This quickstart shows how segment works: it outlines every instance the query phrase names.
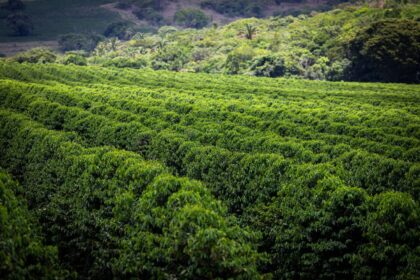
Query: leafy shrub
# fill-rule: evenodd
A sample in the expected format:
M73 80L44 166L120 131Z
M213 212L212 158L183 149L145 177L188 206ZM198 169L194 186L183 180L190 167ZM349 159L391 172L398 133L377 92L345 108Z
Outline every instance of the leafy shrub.
M73 134L63 133L49 130L23 116L2 110L0 116L2 139L9 139L12 145L2 141L0 146L7 156L1 164L11 163L7 167L19 177L24 178L27 196L42 218L44 228L49 238L57 243L61 253L61 260L78 271L80 277L101 278L111 274L118 278L138 277L143 278L166 278L186 274L190 279L226 275L241 278L259 278L255 263L262 259L252 244L257 236L237 226L233 219L228 218L225 208L198 182L165 174L165 168L158 163L145 161L137 154L106 147L98 148L83 148ZM72 125L82 131L89 121L80 116ZM33 177L36 172L39 176Z
M142 8L144 9L139 9L134 11L134 13L138 19L143 20L145 20L151 23L151 24L158 25L162 24L164 19L162 15L159 12L152 8Z
M60 269L58 258L58 249L54 246L46 246L40 234L40 227L35 223L35 219L31 215L26 206L27 202L16 194L22 191L21 187L15 182L4 172L0 170L0 273L4 279L35 279L37 278L52 279L60 278L65 276L65 271Z
M252 16L258 17L262 16L262 8L261 4L248 0L240 0L236 1L224 0L205 0L201 2L201 8L209 8L214 10L221 14L225 14L231 16L241 16L254 17Z
M281 57L277 55L267 55L269 56L264 56L256 57L253 61L251 66L250 69L255 76L277 77L282 76L283 76L285 72L284 59Z
M139 58L116 57L107 61L102 65L107 66L111 66L119 68L131 68L138 69L143 68L147 66L147 62L145 59Z
M71 52L65 54L62 60L62 63L66 65L72 64L74 65L85 66L87 65L87 61L86 57L82 54L78 53L71 53Z
M157 53L156 53L152 62L152 68L156 70L163 69L170 70L179 71L188 60L188 52L186 49L179 46L175 44L171 44L166 46Z
M103 40L103 37L98 35L88 35L82 34L71 33L60 36L58 42L60 46L63 51L76 51L80 50L89 51L87 52L94 50L98 43Z
M130 27L128 23L126 22L114 22L116 23L111 23L105 30L103 35L106 37L115 37L121 40L129 40L135 33Z
M180 10L179 10L175 13L174 18L174 20L176 23L185 27L194 28L202 28L208 25L210 20L208 16L202 11L199 9L188 8Z
M57 57L55 53L48 49L40 48L35 48L28 51L22 53L18 53L9 60L14 61L20 63L43 63L41 64L48 63L52 63L56 61Z
M249 64L250 64L252 59L255 55L255 51L250 47L247 45L243 45L239 47L230 52L227 57L226 62L225 68L229 74L236 74L240 73L241 69L246 69Z

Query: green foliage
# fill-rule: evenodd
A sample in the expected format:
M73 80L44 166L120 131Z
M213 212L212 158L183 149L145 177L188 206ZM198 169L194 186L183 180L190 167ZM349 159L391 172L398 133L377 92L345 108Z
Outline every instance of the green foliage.
M70 53L66 53L62 60L62 63L66 65L72 64L82 66L86 66L87 64L87 60L85 56L83 54L75 52L68 52Z
M46 236L59 247L62 262L71 267L82 277L89 276L99 278L111 274L118 278L127 276L154 277L185 275L189 278L208 277L225 274L243 278L258 277L255 261L260 259L252 243L256 236L236 226L233 219L226 217L226 210L200 183L164 174L165 168L155 162L144 161L139 155L107 147L97 148L83 148L73 134L65 134L46 129L24 116L1 110L0 118L2 139L9 139L12 145L2 142L3 162L16 177L23 178L26 196L41 222ZM81 120L74 124L82 132L85 121ZM33 177L36 172L39 177Z
M364 223L364 231L368 242L362 245L355 260L356 266L357 276L370 278L379 277L387 279L391 278L402 279L416 279L420 274L419 266L420 262L420 226L420 209L417 203L407 194L394 192L385 192L373 198L372 207L374 210L369 213Z
M48 49L39 48L35 48L28 51L21 53L16 54L16 55L9 59L12 61L20 63L43 63L41 64L49 63L53 63L57 60L57 55L55 53Z
M225 14L229 16L234 16L261 17L263 9L261 3L254 3L253 1L247 0L232 1L226 0L202 0L201 3L201 7L205 8L209 8L214 10L220 13Z
M255 53L253 49L247 45L243 45L230 52L226 60L226 64L225 68L227 69L227 73L232 74L236 74L240 73L241 69L247 68L248 64L255 55Z
M145 20L154 25L160 25L162 24L164 19L162 15L159 12L152 8L142 8L135 11L134 12L134 13L138 19L143 20Z
M348 71L348 76L350 80L369 81L407 82L416 83L420 82L420 23L414 21L404 20L386 20L373 23L365 29L356 34L355 38L349 42L348 53L349 51L349 58L352 62Z
M115 37L121 40L128 40L134 35L134 31L129 27L128 23L124 22L114 22L116 23L111 23L105 30L103 35L106 37Z
M96 35L90 35L70 33L60 36L58 42L60 46L63 51L78 51L82 50L88 52L93 50L102 39L103 37Z
M143 59L139 58L138 59L134 58L118 57L117 57L107 61L102 65L107 66L111 66L119 68L131 68L138 69L143 68L147 66L147 61Z
M245 23L245 30L244 35L245 33L245 38L249 39L247 40L252 40L257 30L255 26L251 26L253 25L247 23L246 25Z
M274 55L267 55L269 56L264 56L256 57L253 61L252 66L251 64L250 70L253 71L253 75L258 76L272 77L276 77L283 76L285 72L284 59L281 57Z
M56 246L45 246L39 227L36 223L34 218L27 209L26 201L17 193L22 192L22 188L5 173L0 170L0 272L3 279L54 279L66 276L66 271L60 269L58 258L58 252Z
M22 64L3 62L0 68L0 144L1 165L21 183L32 213L39 221L47 244L54 244L60 250L60 262L78 273L78 277L103 278L110 275L115 278L232 278L259 279L261 275L278 279L355 279L359 278L414 279L419 276L419 175L418 150L419 144L418 85L348 83L198 74L107 67L48 64ZM241 39L243 44L231 52L246 56L244 64L264 58L265 65L283 57L267 60L268 53L254 51L252 45L258 42L258 36L253 41ZM320 58L304 69L310 73L328 62ZM172 47L173 55L181 47L167 42L156 57ZM196 54L197 63L207 56ZM269 66L261 66L260 71L271 71ZM165 35L168 40L176 33L171 31ZM235 27L235 35L244 25ZM250 64L238 69L250 69Z
M181 70L188 60L187 51L183 47L176 44L170 44L165 46L156 53L153 58L151 65L153 69L158 70L168 70L177 71Z
M185 27L194 28L202 28L208 25L210 20L208 16L202 11L200 9L186 8L185 9L179 10L175 13L174 17L174 21L178 24Z
M352 80L400 82L415 82L419 65L416 46L418 25L416 21L420 16L420 11L415 5L407 4L398 7L398 13L393 13L395 8L345 7L326 12L303 15L261 19L251 18L237 20L222 27L211 27L199 29L175 29L166 27L157 34L143 33L128 42L116 42L115 47L96 52L95 59L121 57L143 57L153 69L160 69L190 72L242 74L276 77L281 76L302 78L314 80ZM181 10L178 14L187 27L197 27L195 17L188 18L190 14L196 14L191 10ZM178 47L178 53L173 53L172 46ZM227 1L234 6L241 1ZM396 68L399 75L393 75Z

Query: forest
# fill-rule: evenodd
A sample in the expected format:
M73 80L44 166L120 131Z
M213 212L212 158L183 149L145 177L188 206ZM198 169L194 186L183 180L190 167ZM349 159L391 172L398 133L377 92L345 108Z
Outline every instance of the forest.
M323 0L237 0L87 0L0 0L0 54L0 101L0 279L78 279L87 280L120 279L215 279L308 280L317 279L420 280L420 6L417 0L371 0L361 1Z

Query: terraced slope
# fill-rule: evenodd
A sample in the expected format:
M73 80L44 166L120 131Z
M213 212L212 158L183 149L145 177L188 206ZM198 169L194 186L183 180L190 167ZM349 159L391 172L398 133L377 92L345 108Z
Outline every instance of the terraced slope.
M365 275L389 277L415 277L420 259L420 212L419 207L420 181L420 87L416 85L340 83L195 74L52 65L23 65L2 63L0 67L0 97L1 167L6 169L25 187L25 196L43 228L43 233L61 252L60 262L83 277L101 278L109 276L159 278L241 278L254 279L270 273L275 279L354 277Z

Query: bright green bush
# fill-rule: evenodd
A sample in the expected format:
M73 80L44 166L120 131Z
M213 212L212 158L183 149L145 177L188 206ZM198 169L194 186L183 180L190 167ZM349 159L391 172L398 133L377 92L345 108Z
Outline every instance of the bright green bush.
M76 52L74 53L66 53L62 60L62 63L66 65L72 64L80 66L85 66L87 65L87 61L86 57L82 54Z
M55 53L48 49L39 48L35 48L28 51L21 53L16 54L16 55L9 59L12 61L20 63L39 63L43 64L48 63L53 63L57 60L57 55Z

